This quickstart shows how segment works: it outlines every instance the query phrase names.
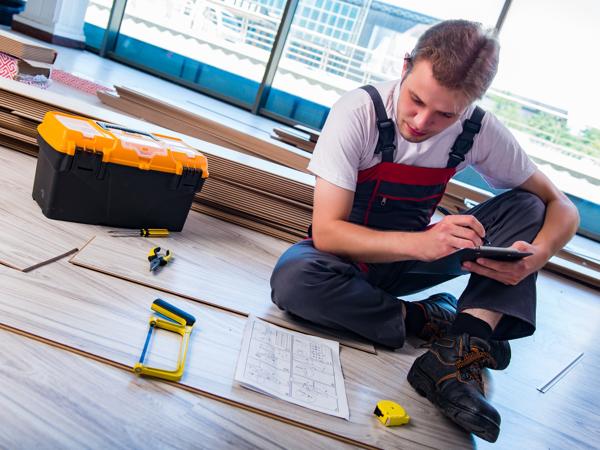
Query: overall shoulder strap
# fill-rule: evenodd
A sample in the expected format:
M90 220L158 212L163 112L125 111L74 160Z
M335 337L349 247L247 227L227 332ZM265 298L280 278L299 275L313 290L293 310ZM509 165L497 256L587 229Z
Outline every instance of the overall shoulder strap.
M447 165L447 168L452 168L456 167L465 160L465 156L469 152L473 145L474 136L481 130L481 123L486 111L478 106L476 106L470 118L466 119L463 124L463 130L459 136L456 139L451 149Z
M365 90L370 96L374 106L377 120L376 122L379 134L375 154L382 153L382 162L393 162L395 149L396 147L394 143L395 137L395 125L393 120L389 119L380 95L376 88L370 85L360 87Z

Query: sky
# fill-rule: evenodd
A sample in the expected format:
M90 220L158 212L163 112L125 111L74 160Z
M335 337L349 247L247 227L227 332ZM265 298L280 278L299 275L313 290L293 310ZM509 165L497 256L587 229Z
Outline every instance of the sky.
M511 92L568 111L569 125L577 130L587 125L600 128L600 115L597 110L600 103L600 54L598 50L600 41L600 0L513 0L499 37L501 45L500 65L493 87ZM487 26L494 26L503 4L502 0L387 0L391 4L426 14L440 19L461 18L480 21Z

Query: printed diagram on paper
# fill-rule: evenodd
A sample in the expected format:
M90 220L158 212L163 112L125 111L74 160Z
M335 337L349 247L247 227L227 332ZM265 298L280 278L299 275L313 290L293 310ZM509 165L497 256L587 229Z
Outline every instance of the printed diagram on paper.
M237 366L235 379L246 387L287 401L314 410L349 420L349 412L341 367L338 342L294 332L271 324L250 316L247 321L240 355Z

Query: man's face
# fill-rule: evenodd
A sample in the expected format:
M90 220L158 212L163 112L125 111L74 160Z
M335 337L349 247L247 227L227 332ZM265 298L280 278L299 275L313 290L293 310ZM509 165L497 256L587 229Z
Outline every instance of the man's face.
M397 123L399 131L403 138L410 142L421 142L441 132L456 122L470 103L462 92L441 86L434 78L430 62L426 60L420 60L414 64L412 70L405 78L401 85L397 109Z

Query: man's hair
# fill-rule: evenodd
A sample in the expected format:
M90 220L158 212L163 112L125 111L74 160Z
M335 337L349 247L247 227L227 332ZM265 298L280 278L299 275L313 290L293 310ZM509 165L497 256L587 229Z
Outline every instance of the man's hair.
M407 62L407 75L411 70L414 64L420 60L427 60L432 64L433 76L441 85L447 88L462 91L471 102L482 97L492 82L497 71L499 56L499 44L493 32L483 29L480 23L463 20L447 20L439 23L429 28L419 39Z

